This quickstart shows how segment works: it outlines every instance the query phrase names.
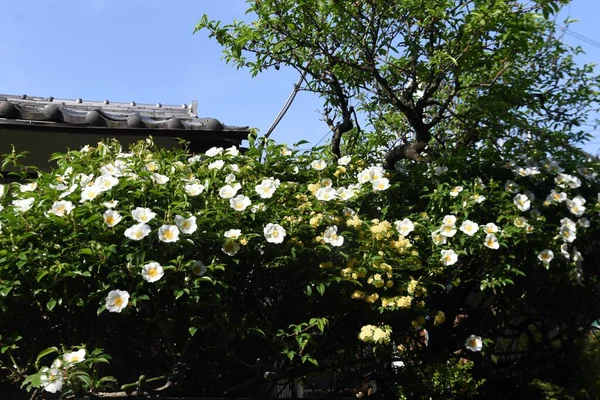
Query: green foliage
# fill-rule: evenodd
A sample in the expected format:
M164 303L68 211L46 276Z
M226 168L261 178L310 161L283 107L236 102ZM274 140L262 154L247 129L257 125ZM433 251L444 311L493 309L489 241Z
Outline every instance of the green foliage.
M397 368L389 378L392 385L397 385L384 389L390 391L389 395L399 399L428 399L432 398L457 399L473 398L478 392L478 388L483 384L483 380L476 381L472 376L471 371L473 366L472 362L463 359L461 360L451 359L440 364L432 364L420 369L415 369Z
M335 370L335 387L357 390L352 382L373 373L399 393L473 394L495 383L489 377L507 377L533 359L550 366L566 358L547 355L568 349L580 335L574 334L600 317L598 303L598 273L594 266L599 235L598 164L568 149L541 154L532 146L528 157L507 158L491 143L432 164L407 163L395 172L367 163L378 150L358 145L356 154L333 161L324 148L303 154L267 140L241 154L235 149L210 149L205 156L156 148L149 138L124 153L116 141L55 156L58 168L27 182L0 185L0 285L1 380L48 391L52 367L48 367L50 354L62 359L71 348L101 348L114 362L94 350L75 368L62 371L64 392L96 394L118 383L134 391L140 375L155 377L143 381L152 392L166 379L171 394L208 393L212 395L251 393L262 395L278 382ZM406 364L400 375L384 366L399 358ZM420 377L410 389L398 377L404 374ZM564 193L562 200L553 197L553 191Z
M288 66L307 76L302 89L315 92L324 99L324 119L333 132L331 147L334 154L338 154L342 134L346 142L346 154L351 154L363 135L358 129L354 112L359 111L375 133L393 137L389 144L397 150L386 155L384 164L391 168L400 158L422 161L460 152L463 147L475 147L479 141L529 137L542 146L561 146L581 142L590 136L581 128L587 121L590 112L598 107L596 100L600 82L591 65L577 66L573 57L583 50L562 44L560 29L553 19L567 0L394 0L355 1L351 0L258 0L248 2L248 13L254 20L226 23L211 20L205 14L196 26L196 31L204 31L223 46L224 59L238 68L247 68L253 76L267 69ZM426 146L428 158L423 156Z

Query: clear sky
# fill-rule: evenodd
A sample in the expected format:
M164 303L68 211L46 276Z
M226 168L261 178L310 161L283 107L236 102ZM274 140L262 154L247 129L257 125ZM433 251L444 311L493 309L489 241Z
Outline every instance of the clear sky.
M229 125L249 125L265 132L289 95L299 75L293 70L272 71L252 78L248 72L226 65L221 58L221 48L202 32L192 35L194 26L205 12L212 18L228 21L245 18L246 0L0 0L0 93L65 98L146 103L181 104L199 100L199 116L214 117ZM276 141L291 143L305 139L316 145L329 131L320 118L320 100L312 94L300 92L289 111L272 136ZM571 30L599 42L600 0L574 0L563 14L580 20ZM588 54L579 58L583 62L599 62L600 49L567 34L564 39L571 44L584 46ZM596 154L600 145L600 132L595 132L595 139L586 149Z

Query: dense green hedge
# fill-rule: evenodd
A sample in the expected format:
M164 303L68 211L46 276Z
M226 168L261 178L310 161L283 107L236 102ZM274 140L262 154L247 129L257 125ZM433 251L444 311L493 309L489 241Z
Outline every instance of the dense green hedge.
M0 199L0 341L1 390L16 397L37 388L39 394L114 392L145 375L144 391L160 388L167 394L236 395L266 395L275 382L306 382L321 374L331 377L329 390L361 391L408 398L462 398L525 388L573 354L600 311L598 279L599 202L598 165L573 153L557 151L551 158L532 149L527 158L507 159L484 143L479 150L429 164L409 163L392 172L370 163L370 147L336 161L320 148L303 154L272 142L255 144L243 155L236 149L211 149L203 156L155 148L149 139L125 151L114 141L56 156L57 168L28 182L3 184ZM11 154L4 161L16 164L19 155Z

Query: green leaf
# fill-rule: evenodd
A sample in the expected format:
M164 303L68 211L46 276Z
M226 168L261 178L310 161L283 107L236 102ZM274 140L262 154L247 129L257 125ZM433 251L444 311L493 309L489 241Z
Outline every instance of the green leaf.
M199 329L196 327L191 327L188 329L191 336L193 337L197 331Z
M312 294L312 289L310 285L307 285L305 289L304 288L304 292L307 296L311 296Z
M318 292L322 297L325 291L325 285L322 283L318 283L320 284L317 284L316 288Z
M54 347L49 347L39 352L36 359L36 363L38 362L44 357L49 354L56 353L60 352L58 348L53 346Z
M56 299L52 299L47 302L46 306L49 311L52 311L55 306L56 306L57 302L57 300Z

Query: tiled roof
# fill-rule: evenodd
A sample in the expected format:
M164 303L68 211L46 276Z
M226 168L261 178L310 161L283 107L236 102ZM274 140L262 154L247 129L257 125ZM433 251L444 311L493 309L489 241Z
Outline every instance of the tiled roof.
M233 136L245 139L249 132L248 126L228 126L213 118L198 118L197 113L197 102L179 105L145 104L114 102L106 100L102 101L90 101L79 99L72 100L52 98L34 97L24 95L0 95L0 129L5 125L9 125L13 128L24 125L36 129L75 129L79 131L88 128L119 130L127 130L131 134L135 134L136 130L157 130L149 134L160 136L199 137L209 132L215 133L220 132L224 137ZM202 132L184 132L186 131L204 131Z

